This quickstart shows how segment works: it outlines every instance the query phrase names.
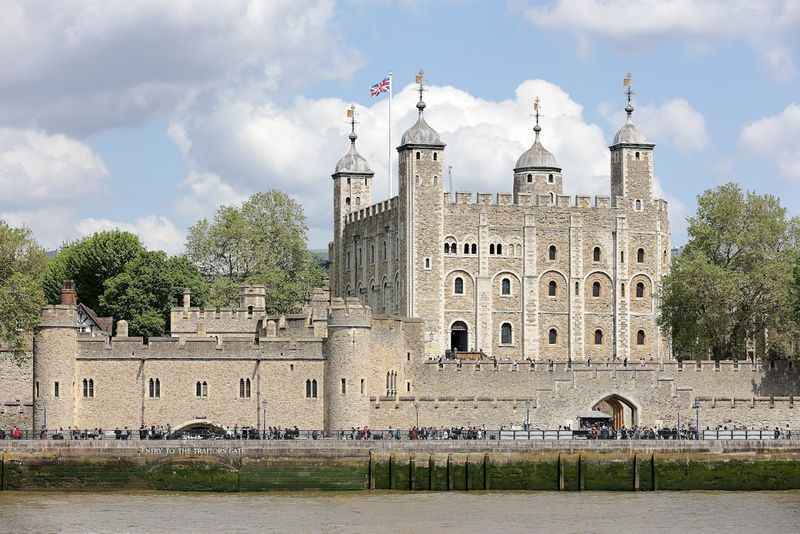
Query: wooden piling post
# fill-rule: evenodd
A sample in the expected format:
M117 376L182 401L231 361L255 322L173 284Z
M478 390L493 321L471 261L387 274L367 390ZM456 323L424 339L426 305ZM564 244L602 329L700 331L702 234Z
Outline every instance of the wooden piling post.
M435 469L435 462L432 454L429 456L428 471L428 490L431 491L433 490L433 484Z
M368 477L368 490L375 490L375 473L374 454L371 449L369 452Z
M639 464L638 459L636 454L634 454L633 459L633 491L639 491L640 487L640 479Z
M557 489L562 492L565 488L564 472L562 464L561 454L559 453L557 460Z
M470 479L469 474L470 468L469 457L468 454L465 458L464 469L465 477L464 481L465 485L465 491L469 491L469 483Z
M585 471L582 460L582 455L579 455L577 461L577 468L578 486L578 490L581 491L585 490Z
M483 458L483 489L488 491L489 487L488 471L489 461L489 455L485 454Z
M415 457L412 455L409 460L409 490L414 492L416 484L416 466Z
M389 470L389 489L391 490L395 489L395 476L394 459L394 455L390 455L389 458L388 468Z
M448 453L446 466L447 482L447 490L451 492L454 488L454 475L452 465L452 456Z

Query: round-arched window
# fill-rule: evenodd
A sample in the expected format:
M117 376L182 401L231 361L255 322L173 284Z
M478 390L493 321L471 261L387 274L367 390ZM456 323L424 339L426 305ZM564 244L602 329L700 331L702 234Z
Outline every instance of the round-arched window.
M602 330L598 329L594 331L594 344L597 345L602 345L603 343L603 334Z
M557 283L554 281L550 281L548 285L548 296L556 296L557 294Z
M593 252L593 261L598 262L601 260L601 251L600 247L594 247Z
M506 278L503 278L501 282L501 295L511 295L511 283L510 279Z
M644 296L645 290L645 286L643 282L638 282L636 286L636 297L639 298L643 298Z
M637 262L642 264L645 260L645 252L643 248L639 248L637 251Z
M601 286L599 282L595 281L592 285L592 296L595 297L600 297L601 290Z
M554 245L550 245L548 249L548 256L549 260L556 260L557 252L556 246Z
M558 338L558 334L556 329L552 327L549 331L548 336L548 344L553 345L557 344Z
M456 277L454 281L454 293L458 295L463 295L464 293L464 283L463 278L460 277Z
M642 329L637 332L637 345L644 345L645 343L645 333Z
M511 344L513 339L512 334L512 325L509 323L503 323L501 326L501 344Z

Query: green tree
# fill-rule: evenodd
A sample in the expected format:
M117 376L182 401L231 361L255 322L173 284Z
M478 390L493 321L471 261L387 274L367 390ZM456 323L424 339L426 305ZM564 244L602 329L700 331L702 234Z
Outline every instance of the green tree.
M708 354L717 359L742 357L748 340L755 340L757 356L787 354L790 350L790 340L797 331L797 322L793 316L792 271L798 257L798 220L789 218L776 196L742 192L738 185L730 183L706 192L698 197L698 210L695 216L689 218L689 241L664 281L660 325L671 334L676 354L685 357L703 357Z
M307 296L312 288L322 283L325 274L307 248L307 228L302 206L284 193L276 191L254 194L240 207L220 207L211 223L205 219L199 221L190 229L186 245L187 256L212 284L209 304L216 306L234 306L238 297L238 285L245 282L264 284L267 289L267 308L270 313L293 311Z
M116 230L99 232L78 241L64 245L49 264L43 278L43 285L48 301L56 304L65 279L74 279L80 301L102 315L110 313L99 301L105 290L104 283L122 272L126 264L145 251L138 237L132 233Z
M130 334L136 336L161 336L169 331L170 311L187 287L191 290L193 301L202 306L207 298L207 286L196 267L183 257L169 257L162 250L140 253L125 265L122 272L104 282L105 289L100 301L102 308L112 314L117 319L124 319L128 321Z
M0 219L0 344L8 347L19 361L23 359L28 345L30 332L38 325L42 308L45 303L45 298L39 281L47 263L47 257L43 249L35 242L29 229L11 227Z

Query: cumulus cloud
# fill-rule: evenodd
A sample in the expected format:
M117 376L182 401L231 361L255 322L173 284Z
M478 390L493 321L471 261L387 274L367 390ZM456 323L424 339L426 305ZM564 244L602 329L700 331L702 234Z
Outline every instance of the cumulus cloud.
M334 98L311 99L299 98L287 106L280 107L269 101L231 99L222 100L208 112L188 110L171 129L193 172L184 184L185 195L179 203L179 209L187 212L194 208L210 210L218 203L233 202L252 192L272 188L285 191L303 203L312 231L312 246L323 246L331 237L331 173L348 146L344 109L350 103ZM495 101L478 98L461 89L448 86L430 86L425 94L427 119L447 144L445 165L453 167L455 190L478 192L510 191L512 184L513 168L517 157L532 144L531 100L540 95L544 112L542 142L555 156L564 169L568 193L609 194L609 167L608 142L599 126L584 119L582 106L560 87L544 80L529 80L518 86L514 94L505 100ZM382 99L369 106L357 106L359 125L357 146L375 171L374 200L388 197L387 164L387 100ZM392 114L392 141L396 147L402 134L417 118L416 104L417 95L412 85L395 91ZM393 179L396 183L396 154L394 147Z
M711 140L707 129L704 116L683 98L672 98L660 105L649 105L637 106L633 118L640 130L650 141L657 142L663 140L669 140L679 149L683 151L697 151L706 148ZM600 111L608 120L612 128L617 127L625 118L625 113L617 109L611 111L612 107L606 104L600 107Z
M176 254L182 251L185 239L184 233L170 220L162 216L150 215L136 219L133 223L91 218L83 219L77 223L76 228L77 232L81 237L88 236L96 232L116 229L130 232L138 235L146 248L153 250L163 250L172 254Z
M51 135L41 131L24 129L0 128L0 189L5 193L0 199L0 209L12 206L25 206L35 202L58 201L77 198L86 191L93 191L101 186L108 173L102 159L85 144L64 135Z
M268 92L278 87L295 88L309 80L347 78L361 64L358 54L344 45L330 23L334 14L334 0L188 0L179 2L111 0L99 3L82 0L7 0L0 11L0 123L42 127L51 130L87 133L117 126L135 124L156 114L169 113L186 102L217 91Z
M800 5L794 0L766 0L758 2L746 0L642 0L635 2L624 0L553 0L547 4L528 7L525 11L527 18L538 27L574 31L579 37L582 49L586 49L586 40L590 37L609 39L618 42L646 41L664 38L684 38L692 48L711 39L720 40L742 40L750 44L760 55L772 74L780 80L794 77L795 68L790 45L800 27Z
M792 103L781 112L755 121L744 126L739 137L739 144L745 149L759 156L772 159L776 164L781 175L792 180L800 180L800 160L798 156L800 152L800 105Z

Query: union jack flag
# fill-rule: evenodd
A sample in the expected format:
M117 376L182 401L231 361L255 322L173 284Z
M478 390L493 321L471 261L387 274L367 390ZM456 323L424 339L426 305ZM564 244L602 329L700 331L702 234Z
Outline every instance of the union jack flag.
M381 94L381 93L389 91L391 82L389 77L385 77L382 81L370 87L370 95L375 97Z

